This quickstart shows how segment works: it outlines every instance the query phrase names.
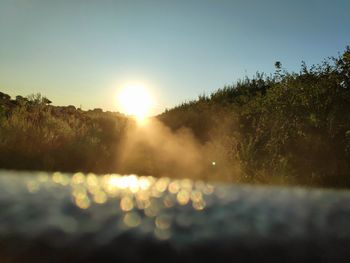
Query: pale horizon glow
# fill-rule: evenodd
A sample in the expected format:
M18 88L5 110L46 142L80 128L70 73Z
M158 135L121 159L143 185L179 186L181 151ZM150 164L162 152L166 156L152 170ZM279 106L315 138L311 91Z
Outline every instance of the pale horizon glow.
M117 95L117 106L120 111L125 114L134 117L139 122L143 122L148 117L150 117L151 111L155 104L155 102L149 91L143 84L137 83L130 83L125 85L124 85Z

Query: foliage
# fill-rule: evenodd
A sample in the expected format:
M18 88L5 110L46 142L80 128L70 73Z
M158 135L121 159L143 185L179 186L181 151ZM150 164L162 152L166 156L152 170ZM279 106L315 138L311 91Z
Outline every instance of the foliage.
M115 161L118 145L124 133L128 120L124 117L115 113L102 113L98 111L84 111L77 109L73 106L57 107L48 105L52 102L39 94L31 95L26 98L18 96L13 100L1 92L2 119L0 125L0 167L10 169L58 170L65 171L83 171L110 172L115 170Z
M350 187L350 49L348 46L343 54L326 60L320 64L308 68L303 61L299 73L286 72L279 61L275 62L276 72L271 77L258 72L253 78L247 78L220 89L208 96L202 95L196 100L182 104L157 116L159 120L175 131L185 127L191 129L195 137L203 146L203 151L210 152L206 157L218 164L202 177L217 180L229 179L238 182L248 182L279 183L345 187ZM117 156L122 146L122 141L133 122L118 113L104 112L100 109L89 111L83 111L72 106L62 107L52 106L51 101L39 94L26 97L18 96L14 99L0 91L0 167L11 169L61 170L72 171L117 172ZM156 171L153 164L158 162L150 157L152 150L145 147L139 150L145 165L138 167L138 172ZM148 166L147 171L140 168Z
M175 129L182 126L186 126L192 128L195 134L204 140L210 140L208 134L220 128L223 119L230 115L231 123L231 128L226 130L226 135L234 139L232 145L226 144L227 150L231 152L231 156L237 156L231 161L240 162L243 173L241 177L243 181L254 182L271 182L272 178L276 179L280 182L335 186L350 186L350 109L350 50L348 46L344 53L339 57L326 60L320 65L312 66L309 70L303 61L300 73L290 73L283 71L281 62L275 62L276 72L273 77L257 73L255 77L251 79L247 78L233 85L220 89L207 98L183 104L161 115L160 119Z

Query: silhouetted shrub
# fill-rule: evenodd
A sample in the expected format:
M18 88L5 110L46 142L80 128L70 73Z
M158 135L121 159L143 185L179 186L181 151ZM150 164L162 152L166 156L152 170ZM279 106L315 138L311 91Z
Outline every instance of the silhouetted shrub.
M227 86L215 92L206 100L199 100L186 103L166 112L158 117L175 130L183 126L190 127L198 137L205 141L214 139L207 135L220 128L223 121L228 115L231 120L231 129L225 129L225 134L236 139L233 145L227 144L226 147L232 156L238 156L235 161L239 160L243 171L242 178L247 181L268 182L273 178L278 178L282 181L310 184L342 186L350 186L350 117L349 113L350 109L350 50L348 46L344 53L339 57L326 60L320 65L312 66L309 70L303 62L300 73L289 73L282 70L281 62L276 62L276 72L273 77L257 73L253 79L246 78L231 86Z

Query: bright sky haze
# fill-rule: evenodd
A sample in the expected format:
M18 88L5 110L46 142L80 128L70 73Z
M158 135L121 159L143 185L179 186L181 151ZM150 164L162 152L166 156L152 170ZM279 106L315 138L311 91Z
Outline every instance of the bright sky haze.
M105 110L117 111L116 95L119 89L131 82L143 83L155 98L154 114L186 101L194 99L203 93L208 94L247 75L251 76L256 72L274 73L274 61L281 61L284 68L297 72L303 59L308 65L318 63L328 56L335 56L350 44L350 0L307 0L272 0L262 1L258 0L198 1L185 0L139 1L127 0L123 1L35 0L0 0L0 90L11 95L26 95L39 92L51 99L55 105L74 105L86 109L101 108Z

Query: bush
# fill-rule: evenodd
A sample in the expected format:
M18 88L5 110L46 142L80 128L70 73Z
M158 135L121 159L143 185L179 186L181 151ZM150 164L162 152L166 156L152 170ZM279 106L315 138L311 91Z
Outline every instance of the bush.
M276 64L276 72L273 77L257 73L253 79L246 78L231 86L227 86L213 93L209 98L190 102L179 106L161 115L160 119L168 125L175 129L184 126L189 127L204 141L214 140L207 134L215 134L216 130L222 129L223 120L229 116L231 123L230 129L225 129L225 134L218 137L227 136L231 138L232 143L226 143L226 149L222 153L237 157L231 161L239 161L243 172L241 177L245 182L261 181L268 182L270 178L282 178L278 181L319 185L350 186L350 157L349 153L350 145L350 117L348 113L350 109L350 50L348 46L344 53L337 58L332 58L308 69L303 62L300 73L289 73L281 69L281 63Z
M106 172L115 170L115 160L117 152L118 144L123 135L127 123L127 119L121 115L110 113L105 113L98 111L85 111L77 110L71 106L65 107L58 107L50 106L50 101L38 94L25 98L17 96L10 107L2 103L2 107L7 114L2 120L0 124L0 167L10 169L58 170L65 171L85 171Z

